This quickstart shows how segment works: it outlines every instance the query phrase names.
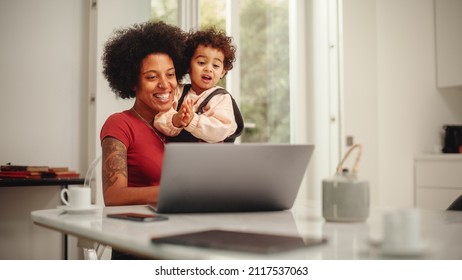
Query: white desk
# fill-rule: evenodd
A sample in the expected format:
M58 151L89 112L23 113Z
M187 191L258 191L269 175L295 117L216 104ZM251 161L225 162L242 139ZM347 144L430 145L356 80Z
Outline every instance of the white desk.
M107 218L107 213L127 212L151 213L147 206L125 206L123 207L108 207L89 214L68 214L56 209L32 211L31 217L36 224L71 235L88 239L149 258L164 259L315 259L377 259L388 258L381 255L378 249L370 245L370 241L381 237L382 212L374 211L365 223L328 223L316 214L315 208L304 206L296 206L290 211L249 213L191 214L181 214L169 215L169 221L143 223ZM151 243L150 238L203 230L212 229L221 229L293 235L305 237L326 237L329 241L323 245L273 254L254 254L231 251L172 245L156 245ZM462 259L462 212L419 210L421 215L423 238L428 246L425 254L412 259Z

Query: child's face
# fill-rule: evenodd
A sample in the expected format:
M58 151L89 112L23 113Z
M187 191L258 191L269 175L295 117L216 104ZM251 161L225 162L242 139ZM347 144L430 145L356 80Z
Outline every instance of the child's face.
M215 86L224 75L225 75L226 71L224 68L224 55L221 50L202 45L199 45L196 50L194 54L190 63L190 76L192 85L192 89L198 94L202 93L202 92Z

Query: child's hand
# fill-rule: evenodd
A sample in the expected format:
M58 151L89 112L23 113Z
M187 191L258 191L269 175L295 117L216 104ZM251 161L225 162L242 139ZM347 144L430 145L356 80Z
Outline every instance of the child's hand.
M194 114L193 108L194 102L191 100L187 100L187 101L183 103L181 109L184 111L183 120L185 124L184 126L187 126L192 121Z
M177 113L173 115L172 122L174 126L178 128L188 126L191 121L193 117L194 113L193 112L193 101L191 100L187 100L187 101L183 103L181 107Z

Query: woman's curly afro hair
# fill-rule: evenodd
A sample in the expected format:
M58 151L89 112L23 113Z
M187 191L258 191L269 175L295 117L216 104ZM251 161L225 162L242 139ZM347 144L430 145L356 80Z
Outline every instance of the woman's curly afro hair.
M223 52L224 56L224 69L227 71L231 70L236 59L236 47L232 43L232 38L226 35L225 31L217 29L212 26L206 28L202 30L195 31L191 31L188 35L185 52L185 60L189 63L192 59L195 52L198 46L201 45L214 48L219 50Z
M177 27L169 25L163 22L154 22L150 21L144 23L132 25L131 27L116 30L111 38L106 42L102 58L103 66L103 73L109 83L110 87L115 93L119 97L126 99L135 97L134 87L138 82L142 60L149 54L158 53L166 54L172 59L175 69L177 81L181 81L187 70L183 55L185 47L186 33Z

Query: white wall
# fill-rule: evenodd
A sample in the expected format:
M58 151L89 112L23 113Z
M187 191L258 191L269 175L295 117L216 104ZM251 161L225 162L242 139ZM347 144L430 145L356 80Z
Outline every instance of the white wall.
M345 134L354 136L356 141L364 145L363 158L361 162L360 175L370 180L372 188L372 201L375 205L408 207L413 205L413 157L418 154L432 152L436 146L441 145L439 131L444 124L462 123L462 91L458 89L437 90L436 84L434 5L432 0L375 0L344 0L344 30L345 48L344 52L345 120Z
M82 171L85 165L86 155L80 152L86 149L86 122L86 106L84 106L87 80L87 16L86 1L75 1L45 0L41 1L19 0L17 1L0 1L0 30L1 46L0 59L1 63L0 72L0 125L2 129L0 156L2 164L9 162L16 164L30 164L60 166L67 166L77 171Z
M300 0L291 2L292 15L290 24L297 26L292 28L291 41L291 78L292 118L291 123L296 124L292 129L292 138L295 143L304 143L315 144L315 149L310 161L307 172L298 195L298 201L304 204L308 200L321 201L321 183L323 179L332 175L336 168L332 166L331 158L338 152L330 149L330 127L334 125L330 121L331 112L329 106L329 56L332 51L327 43L329 39L328 2L321 0L308 1Z
M39 1L27 0L0 1L0 125L1 129L0 146L0 164L6 163L32 165L66 166L81 173L85 172L87 160L87 117L86 95L87 91L88 10L87 1L73 0L43 0ZM22 188L0 188L0 248L0 259L53 259L61 257L61 235L34 225L30 219L30 210L56 207L59 203L59 187L26 187Z
M343 99L344 109L344 132L346 136L354 136L354 142L363 145L362 157L359 166L359 177L370 182L372 204L377 205L378 195L378 126L378 121L377 64L377 40L376 3L370 0L343 0L343 7L343 87L344 95ZM345 167L350 167L356 154L351 155Z

